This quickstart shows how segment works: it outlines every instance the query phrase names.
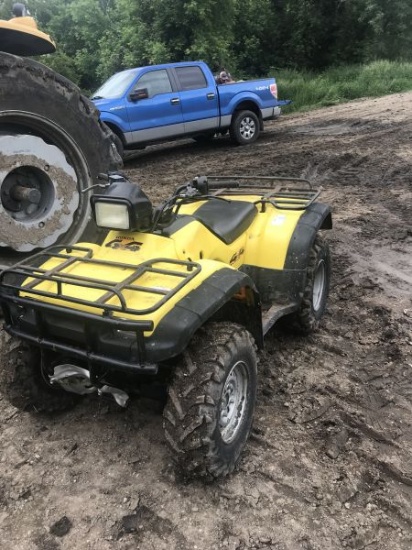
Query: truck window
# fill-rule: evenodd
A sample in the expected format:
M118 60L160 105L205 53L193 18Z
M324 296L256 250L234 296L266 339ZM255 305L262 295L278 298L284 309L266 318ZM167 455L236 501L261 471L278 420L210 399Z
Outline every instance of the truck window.
M117 73L111 77L93 94L91 99L98 99L102 98L107 99L113 99L122 97L122 96L131 85L133 81L136 77L137 69L131 69L133 70L124 71Z
M207 88L207 82L203 72L200 67L196 66L190 66L186 67L176 67L176 75L177 75L181 90L189 90L203 88Z
M150 98L156 95L166 93L172 93L172 87L166 70L162 69L148 72L143 75L138 81L135 86L133 91L137 89L147 88L149 97Z

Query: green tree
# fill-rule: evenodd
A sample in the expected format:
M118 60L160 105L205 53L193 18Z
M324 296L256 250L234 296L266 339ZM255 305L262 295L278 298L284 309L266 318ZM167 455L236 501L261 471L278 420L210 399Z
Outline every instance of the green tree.
M381 59L397 60L402 59L410 60L412 57L412 3L408 0L364 0L364 9L360 17L364 24L368 29L367 39L365 41L365 56L368 60Z
M111 26L99 42L101 58L97 71L102 79L117 71L128 67L176 61L202 59L217 67L226 63L229 58L230 45L232 37L231 31L233 24L234 0L177 0L173 3L168 0L140 0L134 4L128 0L117 0L111 12Z
M237 75L244 77L251 75L263 76L277 67L320 70L334 65L366 62L377 59L397 59L410 60L412 56L412 2L408 0L173 0L52 0L29 0L30 13L36 18L40 29L50 34L57 43L57 53L41 60L77 83L85 90L93 90L105 79L115 72L128 67L172 61L203 59L214 69L224 66ZM0 6L0 18L10 19L13 0L4 0Z
M280 34L277 22L281 14L282 6L273 6L272 0L236 0L233 32L234 38L231 47L231 59L230 66L232 70L238 69L242 75L264 75L278 62L278 47Z
M60 9L53 16L47 26L48 29L56 39L60 51L73 60L73 66L79 77L80 86L86 90L93 90L98 80L97 72L100 56L99 41L110 25L107 2L104 6L107 12L102 11L100 0L72 0L67 2L61 1Z

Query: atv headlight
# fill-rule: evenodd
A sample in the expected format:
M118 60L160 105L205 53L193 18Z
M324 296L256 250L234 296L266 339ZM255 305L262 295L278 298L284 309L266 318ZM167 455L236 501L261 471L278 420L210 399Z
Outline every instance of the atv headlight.
M95 194L91 196L91 203L94 216L97 225L102 228L127 231L145 231L149 230L152 224L152 205L149 199L137 184L133 184L124 179L120 179L109 186L105 194Z
M95 214L95 218L97 226L104 228L122 230L130 230L130 218L128 204L126 203L114 203L101 200L95 202L94 206Z

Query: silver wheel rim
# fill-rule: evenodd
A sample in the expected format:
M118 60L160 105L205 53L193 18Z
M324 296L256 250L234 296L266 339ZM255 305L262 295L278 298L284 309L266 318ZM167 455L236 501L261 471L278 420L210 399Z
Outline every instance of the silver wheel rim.
M219 430L224 443L229 444L235 439L243 423L246 412L247 404L247 395L249 383L248 375L246 365L243 361L238 361L232 368L227 378L223 389L220 407L219 426Z
M326 269L324 260L321 260L318 265L316 271L314 279L313 290L313 297L312 302L314 311L318 311L320 309L322 302L324 293L326 273Z
M246 140L249 140L253 138L256 132L256 127L255 120L251 117L247 116L242 119L240 125L240 133L242 137Z
M88 194L80 192L92 182L88 167L82 153L70 136L53 122L33 113L7 111L0 113L0 137L2 154L0 165L0 224L2 229L0 236L0 247L5 246L20 252L26 252L56 244L63 236L66 242L76 242L84 232L90 217L90 207Z

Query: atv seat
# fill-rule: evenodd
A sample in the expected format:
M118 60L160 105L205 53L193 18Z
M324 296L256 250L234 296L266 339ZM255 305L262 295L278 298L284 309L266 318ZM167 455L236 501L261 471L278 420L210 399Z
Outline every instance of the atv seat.
M255 205L245 201L212 199L203 204L197 211L192 214L193 217L207 227L210 231L227 244L231 244L235 240L250 226L258 211Z

